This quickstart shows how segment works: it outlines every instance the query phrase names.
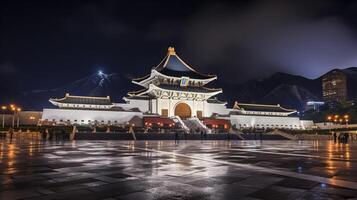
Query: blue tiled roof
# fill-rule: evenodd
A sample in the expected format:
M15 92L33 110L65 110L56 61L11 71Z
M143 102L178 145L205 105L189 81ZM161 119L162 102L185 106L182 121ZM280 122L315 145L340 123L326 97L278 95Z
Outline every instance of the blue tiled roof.
M155 69L161 73L168 76L181 77L188 77L196 79L206 79L216 77L213 75L208 75L202 74L189 67L189 66L179 59L179 58L175 53L174 55L168 54L165 58Z

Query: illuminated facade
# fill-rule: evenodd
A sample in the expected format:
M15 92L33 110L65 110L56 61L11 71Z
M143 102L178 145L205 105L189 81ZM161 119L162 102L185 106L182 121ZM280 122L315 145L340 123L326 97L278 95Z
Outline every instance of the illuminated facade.
M346 102L347 98L347 91L346 76L344 73L339 70L333 70L322 77L322 96L324 101L329 102L342 102L340 103Z
M210 88L206 87L206 84L218 78L213 75L206 75L198 72L182 60L176 53L174 48L170 47L166 56L159 65L152 69L150 74L141 78L134 79L132 82L144 88L144 89L128 93L128 96L123 98L126 102L134 107L138 107L142 112L150 114L156 114L168 117L178 116L184 119L186 118L195 117L199 118L208 117L215 113L224 111L226 103L217 100L213 98L217 94L222 93L222 89Z
M277 105L245 104L236 102L233 108L227 108L226 103L218 100L214 97L222 92L221 88L210 88L206 85L218 78L214 75L208 75L200 73L184 62L176 53L174 48L170 47L165 57L160 64L153 68L149 74L141 78L134 79L132 82L142 87L140 91L129 92L127 96L123 98L126 103L115 103L111 102L110 97L92 97L74 96L67 94L64 98L58 99L50 99L51 103L59 108L55 109L44 109L42 119L42 121L49 122L71 124L122 124L126 123L136 116L142 118L145 116L157 116L175 119L175 122L179 123L186 129L191 129L198 128L209 129L203 123L209 119L213 119L229 121L233 127L242 129L263 128L305 129L312 126L312 121L301 121L298 116L294 116L297 110L287 109Z

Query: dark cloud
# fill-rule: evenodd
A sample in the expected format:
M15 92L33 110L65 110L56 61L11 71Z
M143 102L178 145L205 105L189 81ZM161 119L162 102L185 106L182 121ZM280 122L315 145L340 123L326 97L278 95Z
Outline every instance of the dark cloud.
M95 33L101 36L107 37L109 39L114 39L118 38L122 36L130 31L130 29L126 23L121 19L115 15L116 10L114 8L121 5L117 5L113 2L110 2L103 5L105 6L98 6L98 4L91 3L85 4L66 17L64 21L65 29L69 32L76 32L85 35L89 33L91 34Z
M0 71L1 77L6 76L11 76L15 75L16 71L17 73L17 68L14 66L12 62L2 62L4 63L0 63Z
M338 6L332 1L297 2L287 1L260 1L245 6L244 8L231 6L231 4L225 3L215 4L208 6L195 15L190 22L185 35L186 46L201 65L206 66L211 70L218 69L228 80L237 81L237 77L242 80L264 76L279 71L303 75L314 78L335 67L347 67L356 65L357 41L351 29L340 16L334 13L334 9Z

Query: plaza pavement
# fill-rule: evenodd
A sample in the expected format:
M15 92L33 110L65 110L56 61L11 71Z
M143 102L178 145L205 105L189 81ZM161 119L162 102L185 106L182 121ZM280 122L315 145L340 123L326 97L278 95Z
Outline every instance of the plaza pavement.
M175 199L270 199L274 200L283 199L350 199L357 198L357 143L343 144L336 144L330 141L219 141L117 141L74 141L44 142L34 137L21 138L17 137L11 142L7 139L0 140L0 200L18 199L128 199L141 200L160 199L164 200Z

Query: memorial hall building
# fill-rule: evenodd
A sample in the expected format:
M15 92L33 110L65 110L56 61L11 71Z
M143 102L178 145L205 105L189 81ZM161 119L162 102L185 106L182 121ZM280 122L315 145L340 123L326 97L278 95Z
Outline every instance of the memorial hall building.
M133 79L132 83L139 85L142 89L137 91L128 92L127 96L123 97L124 103L118 103L112 102L109 96L103 97L76 96L67 94L62 98L51 98L49 101L58 108L52 109L44 109L41 121L45 123L90 125L91 124L103 124L118 125L128 123L131 119L136 118L156 117L163 119L172 119L175 123L179 123L187 129L191 128L194 123L207 129L206 123L218 123L223 120L229 122L229 126L233 126L238 129L259 128L309 129L313 123L309 121L300 120L296 115L296 110L283 108L279 105L245 104L236 102L232 108L227 108L227 103L219 100L215 96L223 92L221 88L212 88L206 85L211 82L216 80L218 76L202 73L197 71L178 56L174 48L170 47L164 59L145 76L140 78Z

